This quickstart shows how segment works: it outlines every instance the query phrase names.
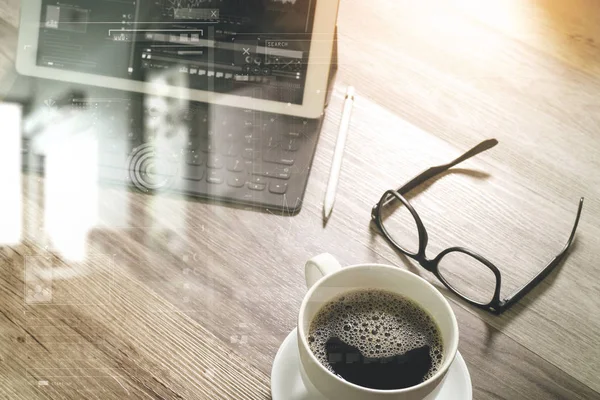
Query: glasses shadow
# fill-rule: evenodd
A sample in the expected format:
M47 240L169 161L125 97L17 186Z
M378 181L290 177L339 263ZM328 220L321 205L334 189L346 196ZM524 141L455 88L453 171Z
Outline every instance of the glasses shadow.
M486 322L485 344L489 349L493 343L497 334L502 332L529 307L535 303L549 288L553 286L561 272L563 266L571 252L577 249L578 245L577 238L575 238L569 250L561 261L548 276L508 310L498 316L470 305L464 301L457 295L448 289L440 282L435 280L431 283L446 297L461 306L469 312L478 316ZM405 199L409 200L424 192L436 182L442 178L448 175L457 173L467 175L480 179L487 179L490 175L486 173L469 169L454 168L443 173L420 185L410 192L404 195ZM394 246L390 246L407 269L421 277L421 269L401 251ZM377 227L375 223L371 220L369 232L370 232L370 247L374 248L375 241L377 235L383 236ZM403 205L400 203L394 206L393 211ZM540 269L544 267L541 264Z
M424 182L417 187L411 190L410 192L403 194L404 198L409 201L415 197L427 191L430 187L443 178L449 175L459 174L472 177L477 179L484 180L490 177L490 173L470 169L460 168L452 168ZM386 214L390 215L397 209L402 206L402 202L395 202L386 206L387 209Z
M553 286L562 271L562 267L568 259L569 254L577 249L578 245L577 237L575 238L570 248L561 261L556 266L550 274L520 300L509 309L500 315L490 320L489 318L483 319L489 324L486 324L487 331L486 334L486 345L491 345L496 334L501 332L515 320L526 310L538 300L547 290ZM477 309L476 312L479 316L490 315L484 311Z
M449 175L458 174L472 177L478 179L483 180L488 179L491 175L486 172L465 168L452 168L428 180L406 194L403 196L408 200L409 200L420 194L424 192L428 189L434 184L443 178Z
M438 175L423 183L403 196L409 201L416 196L424 192L435 183L446 176L456 174L464 175L483 180L491 177L488 173L476 170L464 168L452 168ZM421 277L421 268L419 267L417 262L412 260L401 251L394 246L390 246L407 269L411 272ZM372 219L369 226L370 240L370 248L373 248L376 236L383 236ZM436 286L437 288L451 294L451 292L446 290L442 284ZM389 211L391 213L403 204L399 203L396 205L392 205L393 209Z
M570 249L563 259L548 276L535 287L517 303L500 315L495 315L487 311L474 307L467 303L437 280L430 283L447 298L465 309L469 312L476 315L485 322L485 336L484 341L486 348L491 349L498 334L504 332L506 328L541 297L555 282L558 278L562 270L562 267L567 260L570 252L576 250L578 245L576 238L572 244ZM409 270L421 276L419 272L414 270L417 268L408 259L404 254L400 253L400 257L407 266Z

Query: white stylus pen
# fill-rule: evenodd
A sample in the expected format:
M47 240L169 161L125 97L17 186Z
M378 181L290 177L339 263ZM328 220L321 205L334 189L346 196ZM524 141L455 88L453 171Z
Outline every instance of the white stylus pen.
M351 85L347 90L338 137L333 158L329 180L324 202L323 212L325 221L330 217L334 206L342 165L346 142L348 134L355 96L355 89Z

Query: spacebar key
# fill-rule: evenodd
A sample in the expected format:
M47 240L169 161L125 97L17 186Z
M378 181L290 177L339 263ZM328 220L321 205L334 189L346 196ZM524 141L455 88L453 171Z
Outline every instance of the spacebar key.
M252 174L255 175L274 178L286 180L290 179L291 175L291 168L272 164L271 165L264 163L255 166L259 167L252 171Z
M293 152L283 151L271 151L264 154L264 161L280 164L287 165L293 165L295 160L295 156Z

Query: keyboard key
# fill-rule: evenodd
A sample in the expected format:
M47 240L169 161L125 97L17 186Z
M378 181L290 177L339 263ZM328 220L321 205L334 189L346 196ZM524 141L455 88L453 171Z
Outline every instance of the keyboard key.
M244 163L242 160L238 159L230 159L228 162L228 170L232 172L242 172L244 169Z
M281 146L283 150L290 151L297 151L300 147L300 141L299 139L295 139L291 138L293 139L288 139L283 142Z
M291 128L289 130L288 135L292 137L301 137L305 135L309 130L313 128L309 120L302 120L298 118L292 118L288 123Z
M290 179L291 175L291 171L289 167L283 167L278 165L270 164L263 164L254 166L256 167L252 172L253 175L257 175L261 176L274 178L286 180Z
M191 166L183 169L182 175L183 179L196 181L200 181L203 179L205 171L202 167Z
M213 155L209 156L207 164L208 168L217 169L222 169L224 166L224 162L222 157L218 155Z
M264 157L264 161L271 162L279 164L288 165L293 165L295 161L295 157L293 152L283 151L267 151Z
M209 122L209 118L206 112L199 112L197 117L196 120L197 125L200 129L205 130L208 126Z
M215 141L211 139L207 139L209 140L205 140L200 143L200 149L205 152L212 153L216 152L217 150L217 145Z
M197 115L198 110L196 110L188 108L189 109L182 110L180 113L180 119L189 123L190 122L194 120L196 113Z
M198 137L200 134L201 129L199 129L196 127L188 126L190 127L187 127L189 137Z
M264 184L248 183L248 187L250 190L259 191L264 191L266 187L266 185Z
M223 147L221 151L221 154L225 156L233 157L237 157L239 155L240 149L238 145L234 143L229 143Z
M287 134L288 136L293 137L301 137L314 128L312 123L308 120L303 120L295 118L288 121L289 128Z
M232 142L236 140L238 136L237 132L230 130L222 135L222 138L228 143Z
M138 140L138 136L136 132L134 131L130 131L129 133L128 131L127 137L129 141L134 141Z
M193 150L198 149L200 146L200 139L197 137L189 137L187 142L186 145L188 149Z
M204 161L202 153L195 153L191 152L186 155L186 163L190 165L198 166L202 165Z
M254 175L250 178L250 182L252 183L259 184L267 184L267 180L266 177L258 175Z
M237 188L240 188L244 186L246 182L245 177L245 175L240 174L236 174L234 175L230 175L228 178L227 182L229 186Z
M257 146L260 142L260 136L255 134L251 134L249 133L244 136L244 144L245 144L247 148Z
M253 133L255 130L256 126L254 122L255 121L247 120L246 119L243 126L244 132L249 133Z
M215 184L222 184L224 181L222 173L219 171L212 170L214 171L208 171L207 180L208 183Z
M275 149L279 147L280 143L280 137L278 136L272 135L268 137L265 143L266 148L271 149Z
M257 159L260 157L261 153L262 152L258 149L252 148L245 148L242 154L245 159Z
M287 190L288 184L286 183L281 183L271 182L269 186L269 190L271 193L278 194L285 194Z

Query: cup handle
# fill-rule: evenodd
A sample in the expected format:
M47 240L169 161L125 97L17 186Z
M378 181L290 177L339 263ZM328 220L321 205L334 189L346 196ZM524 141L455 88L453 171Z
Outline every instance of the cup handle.
M307 288L310 289L318 280L327 275L334 273L342 268L340 264L331 254L323 253L307 261L305 268L305 277Z

